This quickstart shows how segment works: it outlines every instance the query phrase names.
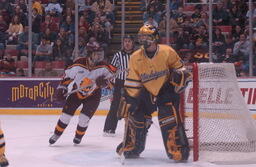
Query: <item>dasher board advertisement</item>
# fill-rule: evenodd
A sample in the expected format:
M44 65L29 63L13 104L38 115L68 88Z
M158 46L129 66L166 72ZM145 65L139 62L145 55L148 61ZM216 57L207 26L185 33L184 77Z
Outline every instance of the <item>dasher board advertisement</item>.
M0 100L0 108L44 108L48 109L53 108L62 108L64 103L59 101L54 100L54 95L57 87L60 81L60 78L0 78L0 93L1 91ZM109 99L103 101L99 107L99 109L109 109ZM109 97L110 94L112 94L112 90L106 89L102 89L102 97Z
M56 90L57 85L59 84L60 78L0 78L0 93L1 91L0 100L0 108L6 108L15 109L24 108L22 109L31 108L49 109L56 108L62 108L63 104L62 102L54 101L53 97ZM252 113L256 114L256 78L238 78L238 84L240 88L241 92L244 97L245 101L248 105L248 107ZM110 105L110 98L100 103L98 109L103 110L108 110ZM102 91L102 96L108 96L112 94L112 90L104 89Z
M54 94L56 90L56 88L59 83L60 79L58 78L23 78L25 79L19 78L1 78L0 81L0 91L2 95L0 98L1 103L0 104L0 108L12 108L10 107L17 108L53 108L51 107L58 108L64 105L63 104L59 102L54 101Z
M217 111L229 111L230 109L239 110L243 108L243 111L247 107L252 114L256 115L256 78L239 78L237 81L239 82L218 80L210 81L206 80L199 83L199 90L198 101L199 105L203 112L212 111L212 112ZM185 102L185 107L186 111L192 112L193 106L193 86L191 82L187 88L184 96ZM245 102L241 102L242 98ZM247 106L243 103L246 102Z
M256 78L239 78L238 80L238 84L240 88L241 92L244 97L246 103L251 112L255 114L256 112Z

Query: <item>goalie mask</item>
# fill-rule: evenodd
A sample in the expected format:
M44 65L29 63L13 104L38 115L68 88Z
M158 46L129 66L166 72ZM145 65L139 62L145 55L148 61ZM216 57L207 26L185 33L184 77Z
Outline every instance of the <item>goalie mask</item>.
M159 37L158 31L156 27L152 26L153 25L145 24L147 25L143 25L140 29L138 33L138 42L142 45L143 45L145 49L151 46L151 44L155 42L156 43L158 41Z
M92 63L96 64L104 60L104 51L103 49L98 42L91 42L93 43L88 43L87 46L87 52L89 57L92 62Z

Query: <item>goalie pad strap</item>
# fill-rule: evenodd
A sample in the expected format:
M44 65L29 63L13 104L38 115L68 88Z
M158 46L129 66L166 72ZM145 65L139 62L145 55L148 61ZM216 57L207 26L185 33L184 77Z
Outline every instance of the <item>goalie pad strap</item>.
M127 118L128 110L129 106L130 107L125 100L125 99L126 98L122 97L121 96L119 106L117 112L117 118L119 119L123 118Z
M133 113L137 110L139 102L139 99L129 96L126 92L124 92L121 97L120 99L120 103L118 108L117 117L119 119L123 118L127 118L128 112Z

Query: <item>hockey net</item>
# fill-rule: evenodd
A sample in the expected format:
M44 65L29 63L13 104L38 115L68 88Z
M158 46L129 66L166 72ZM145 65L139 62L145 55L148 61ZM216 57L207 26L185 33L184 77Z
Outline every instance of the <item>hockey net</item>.
M255 123L251 116L244 99L238 86L233 64L227 63L221 63L217 64L213 63L204 63L200 64L193 64L192 68L193 74L193 82L190 82L184 94L184 109L186 118L185 119L185 127L187 131L187 136L192 139L192 144L194 161L200 160L219 163L230 163L234 164L239 163L256 163L256 128Z

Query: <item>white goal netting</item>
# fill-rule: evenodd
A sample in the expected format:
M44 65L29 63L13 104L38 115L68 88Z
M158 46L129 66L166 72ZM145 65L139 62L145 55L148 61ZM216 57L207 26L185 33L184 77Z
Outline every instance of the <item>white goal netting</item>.
M244 99L238 86L233 64L225 63L216 64L211 63L198 64L199 92L198 96L199 106L199 131L198 136L199 148L198 146L199 154L199 160L204 160L214 162L232 162L255 161L256 164L256 127ZM193 83L191 82L185 92L185 111L187 116L185 124L186 129L188 129L187 133L189 137L193 137Z

